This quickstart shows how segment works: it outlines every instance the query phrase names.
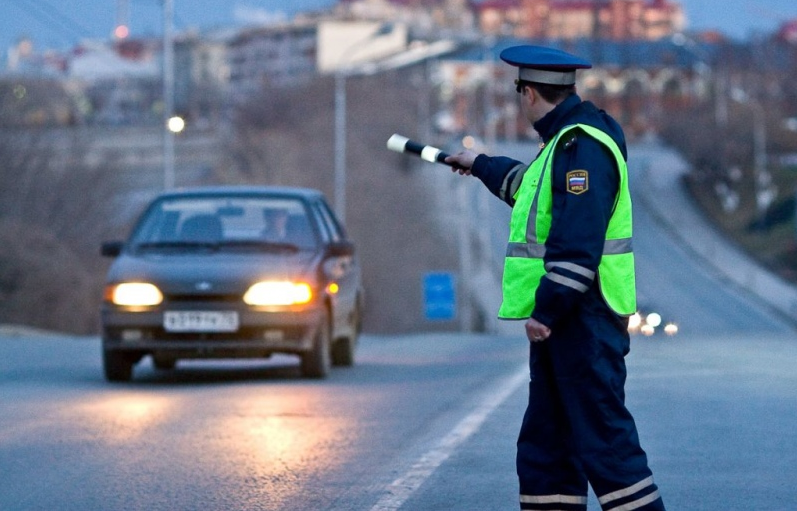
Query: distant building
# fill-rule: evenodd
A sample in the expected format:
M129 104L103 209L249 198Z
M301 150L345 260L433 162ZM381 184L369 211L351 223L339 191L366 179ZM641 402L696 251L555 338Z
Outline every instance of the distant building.
M70 52L66 73L70 78L82 84L82 92L86 99L83 111L87 121L93 123L118 125L159 123L162 92L161 79L161 40L152 38L141 38L112 41L84 41Z
M45 127L68 125L77 123L77 108L70 90L72 84L57 78L42 76L9 75L0 77L0 128Z
M654 41L604 41L596 42L585 39L553 43L549 40L498 38L494 46L487 48L483 46L475 47L439 61L435 72L442 83L440 100L441 108L435 123L439 131L458 135L487 133L487 128L478 126L483 118L481 110L484 104L491 104L496 116L494 134L509 139L521 136L534 136L527 122L517 108L517 94L513 87L508 86L516 76L516 70L497 60L496 56L504 48L518 44L539 44L554 45L563 50L590 58L594 68L578 72L578 92L583 98L592 100L608 111L621 122L630 137L657 131L664 116L675 107L699 103L710 100L710 76L704 72L696 53L676 44L670 38ZM713 54L714 47L707 45L700 48L710 59ZM487 102L480 98L485 91L491 97ZM497 87L493 84L506 84Z
M590 38L620 41L625 40L657 40L681 31L685 25L685 17L681 4L664 0L484 0L474 1L474 8L480 30L487 34L511 36L525 38L558 39L570 40L582 38Z
M105 80L134 79L153 79L160 76L162 46L159 39L129 39L119 42L97 41L84 41L70 53L65 72L71 78L93 82Z
M262 89L265 85L284 86L310 80L316 72L316 52L317 24L313 22L294 22L287 24L244 29L228 42L229 90L234 100L244 99L249 95Z
M19 73L30 66L35 57L33 41L28 38L21 38L17 43L17 44L9 48L7 52L7 70L14 73Z
M680 3L664 0L340 0L335 14L340 17L363 20L393 20L407 23L414 35L461 30L473 31L477 29L483 34L509 36L524 38L573 39L589 37L612 40L656 40L680 31L685 27L685 16Z
M231 74L230 63L228 57L228 45L239 33L235 30L225 30L203 34L191 32L178 36L175 42L175 93L174 104L176 113L188 119L193 123L199 120L217 120L223 108Z
M32 40L28 38L21 38L16 44L7 50L7 56L5 74L48 77L57 76L65 72L67 64L67 59L64 55L52 50L41 53L36 51ZM4 70L0 70L1 75Z
M793 19L786 22L782 24L777 33L777 37L782 40L788 43L793 44L797 44L797 19Z

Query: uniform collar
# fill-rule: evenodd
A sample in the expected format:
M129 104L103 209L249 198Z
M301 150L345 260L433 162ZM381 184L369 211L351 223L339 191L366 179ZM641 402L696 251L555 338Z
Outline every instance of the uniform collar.
M565 124L565 119L575 107L581 104L582 100L577 94L573 94L559 104L542 118L533 124L535 131L539 134L544 144L550 141Z

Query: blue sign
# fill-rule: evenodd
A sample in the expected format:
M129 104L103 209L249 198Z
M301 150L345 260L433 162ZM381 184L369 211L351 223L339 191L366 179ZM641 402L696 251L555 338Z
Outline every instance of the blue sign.
M441 272L425 274L423 290L424 294L424 304L425 316L427 320L450 320L456 318L456 297L454 277L453 273Z

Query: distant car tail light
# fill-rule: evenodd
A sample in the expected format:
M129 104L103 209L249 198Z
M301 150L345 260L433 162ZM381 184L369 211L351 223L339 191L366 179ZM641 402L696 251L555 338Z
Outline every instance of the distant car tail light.
M628 330L632 332L636 332L640 327L642 323L642 318L641 313L637 312L632 315L629 318L628 326Z
M244 302L249 305L256 306L277 306L300 305L308 303L312 300L313 295L312 290L309 284L301 282L281 281L263 281L253 285L248 289L243 298Z
M160 304L163 300L163 295L159 289L154 285L149 283L138 283L130 282L107 286L105 292L105 299L110 302L118 306L141 307L154 306Z

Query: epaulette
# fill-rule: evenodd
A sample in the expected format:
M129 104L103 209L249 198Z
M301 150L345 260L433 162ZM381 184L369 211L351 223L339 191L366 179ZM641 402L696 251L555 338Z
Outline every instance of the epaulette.
M565 150L567 150L574 146L577 142L577 136L574 134L568 135L568 138L563 142L562 147Z

